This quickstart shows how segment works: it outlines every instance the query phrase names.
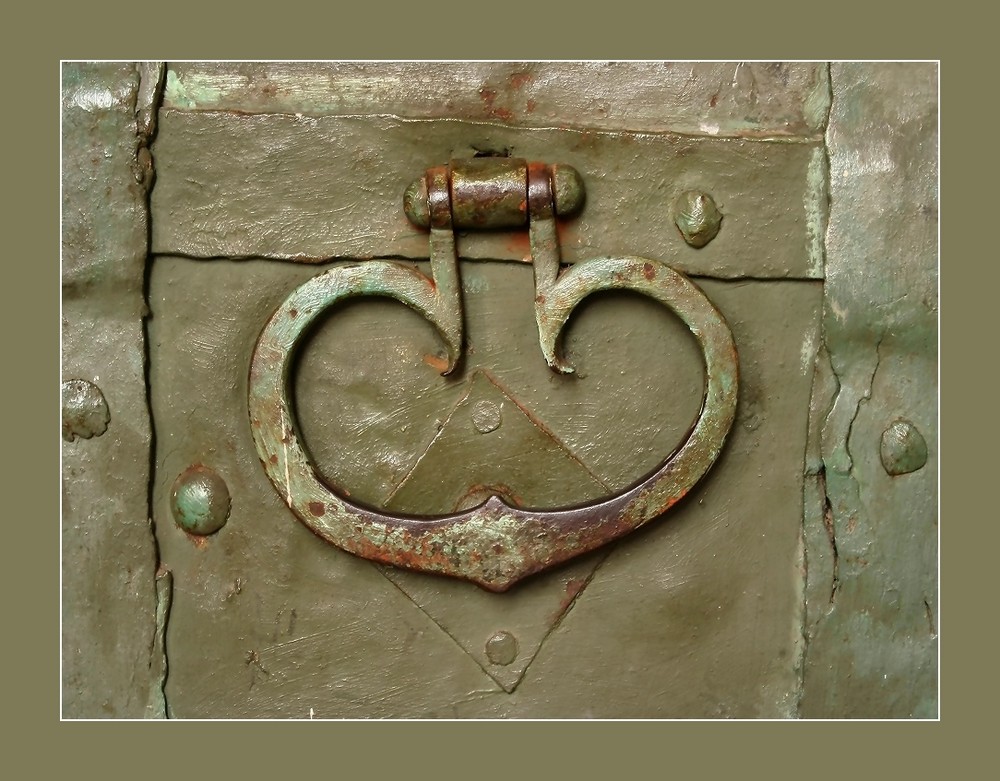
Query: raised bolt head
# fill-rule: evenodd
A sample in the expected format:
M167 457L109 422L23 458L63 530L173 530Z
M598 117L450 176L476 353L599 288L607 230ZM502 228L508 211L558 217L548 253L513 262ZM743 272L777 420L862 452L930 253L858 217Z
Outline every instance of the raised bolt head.
M515 637L510 633L506 631L498 631L486 642L486 654L490 662L493 664L505 666L509 665L516 659L518 651L518 645Z
M926 441L913 424L908 421L900 419L892 423L884 432L881 438L880 456L883 466L887 473L894 476L913 472L924 466L927 460L928 454Z
M171 510L177 525L189 533L202 536L213 534L223 527L228 520L231 504L231 498L225 481L211 468L199 464L190 467L178 476L173 485L170 496Z
M719 231L723 216L710 195L696 191L686 191L677 198L674 205L674 221L684 240L692 247L701 248L713 240Z

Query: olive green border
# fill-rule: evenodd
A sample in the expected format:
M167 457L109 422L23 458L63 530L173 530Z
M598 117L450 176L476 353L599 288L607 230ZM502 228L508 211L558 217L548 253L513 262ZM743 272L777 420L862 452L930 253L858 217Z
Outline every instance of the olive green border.
M993 427L985 420L993 405L984 397L992 369L993 311L973 297L987 288L979 275L994 272L996 247L984 239L989 199L981 188L992 162L987 113L996 99L974 82L977 69L990 70L994 44L986 39L993 27L952 4L940 11L880 9L870 2L765 6L761 3L661 4L612 2L597 12L536 3L451 6L372 4L320 5L109 4L95 1L61 10L42 4L19 11L35 17L26 24L8 17L7 78L7 158L8 224L17 226L15 251L7 253L7 386L16 388L8 414L8 555L5 569L7 708L16 730L7 732L11 767L162 776L169 769L190 776L269 777L358 771L380 778L396 775L540 776L543 772L626 778L645 773L697 772L699 777L720 777L719 771L786 776L920 772L918 777L977 765L973 753L989 751L993 721L985 711L994 696L993 610L983 598L992 584L992 505L976 494L989 462L966 455ZM767 724L600 723L246 725L59 723L58 614L58 332L58 59L160 59L169 57L322 59L331 58L639 58L662 59L817 58L942 59L943 104L967 117L968 133L942 121L943 158L947 163L941 213L950 217L942 255L952 258L944 278L942 367L953 393L943 394L947 464L942 489L942 616L941 723ZM975 317L987 330L965 347L963 322ZM964 366L977 366L978 383L964 376ZM963 172L973 153L983 162Z

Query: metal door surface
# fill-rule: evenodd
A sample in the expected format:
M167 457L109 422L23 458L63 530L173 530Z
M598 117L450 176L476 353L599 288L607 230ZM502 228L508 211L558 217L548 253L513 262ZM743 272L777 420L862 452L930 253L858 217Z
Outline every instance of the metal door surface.
M63 66L63 707L64 717L245 718L936 718L937 65L930 63L184 63L68 63ZM734 421L711 469L663 516L495 591L465 580L374 562L322 539L324 503L295 509L288 452L266 456L253 407L263 329L299 290L374 270L424 280L441 235L408 219L403 193L429 169L514 170L521 159L574 168L585 194L581 210L555 217L561 280L601 258L638 258L649 280L678 272L717 310L735 344L739 379ZM554 373L540 349L537 235L524 227L480 231L456 224L454 238L464 338L454 371L440 333L426 316L384 296L360 295L326 309L296 343L288 381L289 433L333 495L391 517L462 513L496 496L508 507L542 512L600 502L630 489L680 450L704 411L707 357L679 313L633 288L588 295L571 314L560 348L575 372ZM459 551L488 568L500 545Z

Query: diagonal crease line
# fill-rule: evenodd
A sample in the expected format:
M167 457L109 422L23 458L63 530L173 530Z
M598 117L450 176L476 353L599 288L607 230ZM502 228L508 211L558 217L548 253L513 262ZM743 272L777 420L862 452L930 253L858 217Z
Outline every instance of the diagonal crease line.
M561 624L573 608L599 571L617 548L617 544L610 547L605 554L595 565L581 587L567 606L544 634L531 658L525 666L511 689L511 693L519 686L524 679L526 674L544 647L549 637Z
M436 626L465 654L470 657L489 679L499 687L499 691L506 691L502 683L492 676L474 655L467 650L435 617L389 576L383 567L371 562L377 572L402 594ZM413 473L442 433L460 406L471 395L474 377L480 372L477 370L466 380L467 390L455 404L442 423L435 435L385 499L384 503L390 502Z
M537 427L575 461L597 482L608 491L614 490L603 479L596 474L550 429L531 411L527 408L487 369L480 367L473 371L467 381L468 390L455 404L443 422L441 427L408 471L383 501L389 502L406 482L440 436L458 409L471 394L473 383L477 375L481 374L502 393ZM551 633L559 626L587 588L599 569L610 556L615 548L611 548L595 565L574 597L543 635L534 653L509 689L488 670L479 660L426 609L387 574L383 567L372 563L376 570L381 575L401 593L453 642L464 653L472 659L485 675L505 692L511 693L518 687Z
M500 691L506 692L506 689L500 681L493 677L485 667L461 644L457 638L453 635L440 623L404 589L391 578L381 566L371 562L372 566L395 588L415 606L435 625L465 654L470 657L489 679L493 681L499 688Z
M593 479L609 492L614 490L606 481L599 476L585 463L534 413L520 402L509 389L504 386L488 369L480 368L475 373L480 373L496 387L502 393L509 398L514 405L537 427L548 437L550 438L587 472Z
M442 435L446 427L456 412L458 408L469 396L472 390L472 381L476 374L474 373L466 382L467 390L456 403L443 421L435 434L427 445L413 463L407 472L396 484L392 490L382 502L387 503L391 501L401 488L407 481L428 453L431 448L434 444Z

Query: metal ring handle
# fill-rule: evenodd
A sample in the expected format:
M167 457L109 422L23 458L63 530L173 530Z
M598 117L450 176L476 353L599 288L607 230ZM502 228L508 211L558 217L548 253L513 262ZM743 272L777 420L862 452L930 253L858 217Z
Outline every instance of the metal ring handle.
M736 413L738 362L733 338L722 315L689 279L661 262L635 257L595 259L572 267L546 288L544 300L536 302L543 352L556 363L556 341L575 307L590 293L608 289L628 289L654 298L677 314L696 337L705 359L706 389L700 413L686 441L661 467L631 488L610 498L572 509L536 511L513 508L496 495L469 511L431 518L390 515L356 505L324 485L300 444L289 394L290 370L299 339L322 312L344 298L360 295L388 296L403 302L434 324L448 345L452 368L462 344L460 329L444 312L435 282L412 268L381 259L335 269L317 276L297 288L266 323L255 348L250 368L249 411L253 439L267 475L292 512L316 534L346 551L381 563L468 579L491 591L504 591L520 579L602 545L651 521L680 500L711 467L721 450Z

